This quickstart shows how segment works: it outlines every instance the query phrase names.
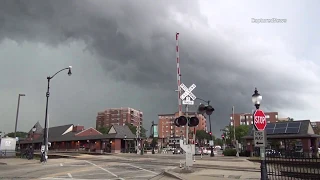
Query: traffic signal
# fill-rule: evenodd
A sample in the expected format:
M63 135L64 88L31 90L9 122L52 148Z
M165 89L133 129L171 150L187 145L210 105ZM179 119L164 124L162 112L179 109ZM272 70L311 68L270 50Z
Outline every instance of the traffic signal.
M210 105L208 105L200 104L198 108L198 114L202 114L206 113L207 115L211 115L215 109Z
M176 118L174 122L174 123L177 127L184 126L186 125L188 121L186 117L185 116L181 116L177 118Z
M223 140L225 138L224 134L222 134L221 137Z
M209 135L212 136L212 132L209 132Z
M206 106L204 104L200 104L198 108L198 114L204 114L205 110L206 110Z
M194 127L198 125L199 123L199 119L196 117L191 117L189 120L188 126L190 127Z
M206 108L206 113L207 115L211 115L215 109L210 105L209 104Z

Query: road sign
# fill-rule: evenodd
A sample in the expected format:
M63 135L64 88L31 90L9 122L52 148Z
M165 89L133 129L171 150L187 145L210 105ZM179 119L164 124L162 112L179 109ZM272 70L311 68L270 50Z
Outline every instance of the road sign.
M254 143L255 147L265 147L266 145L266 132L264 131L260 131L254 130Z
M209 143L210 146L214 146L214 141L212 140L210 140Z
M263 111L258 109L258 110L255 111L254 116L254 124L257 130L262 131L265 129L267 124L266 117Z
M41 148L41 149L42 154L45 150L45 145L42 145Z
M186 97L186 99L181 102L185 105L194 105L194 101L189 98L191 97Z
M186 105L193 105L194 103L194 99L195 101L196 97L192 92L195 88L196 86L197 85L193 84L188 88L183 84L180 85L180 86L184 91L184 92L180 97L180 99L184 100L183 101L182 103Z

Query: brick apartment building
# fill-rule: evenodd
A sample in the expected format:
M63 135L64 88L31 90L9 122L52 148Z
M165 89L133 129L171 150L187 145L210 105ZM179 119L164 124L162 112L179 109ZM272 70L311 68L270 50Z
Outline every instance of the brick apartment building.
M175 137L185 137L185 130L186 130L185 126L183 127L177 127L174 125L174 121L179 115L177 111L175 114L159 114L158 117L159 118L158 129L159 138L168 139L166 138ZM194 128L197 130L203 130L207 131L206 118L202 115L198 115L197 114L193 112L189 112L188 114L189 116L193 116L197 115L198 119L199 117L199 125L196 127ZM194 129L192 126L190 129L189 127L189 132L194 132Z
M242 125L249 125L253 124L253 114L251 113L235 113L234 116L234 122L233 119L233 114L230 114L230 124L232 127L234 123L236 127ZM278 121L278 112L265 112L266 117L267 121L267 123L274 123Z
M140 122L141 126L142 125L143 119L143 112L136 110L132 108L127 107L125 108L113 108L107 109L102 112L98 112L98 114L96 118L96 128L99 129L99 128L109 126L109 127L113 125L124 125L127 123L129 123L135 126L138 126Z

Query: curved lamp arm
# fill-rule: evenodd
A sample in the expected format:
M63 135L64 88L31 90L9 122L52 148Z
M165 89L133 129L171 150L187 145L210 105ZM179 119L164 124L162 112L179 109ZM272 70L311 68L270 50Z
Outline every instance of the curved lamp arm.
M67 67L69 68L64 68L60 70L53 75L48 77L48 79L51 79L59 73L65 70L69 70L68 75L70 76L72 74L71 71L72 66Z

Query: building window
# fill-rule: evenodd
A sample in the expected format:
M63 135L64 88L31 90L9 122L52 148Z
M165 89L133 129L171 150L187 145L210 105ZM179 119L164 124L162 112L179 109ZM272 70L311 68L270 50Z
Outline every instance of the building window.
M251 124L253 124L253 121L251 121Z
M232 125L230 126L233 126L233 122L229 123Z
M275 115L275 118L278 119L278 115Z
M267 123L270 123L270 121L267 121Z
M270 118L270 116L268 115L266 115L266 118Z
M233 119L231 115L230 120L232 120Z

